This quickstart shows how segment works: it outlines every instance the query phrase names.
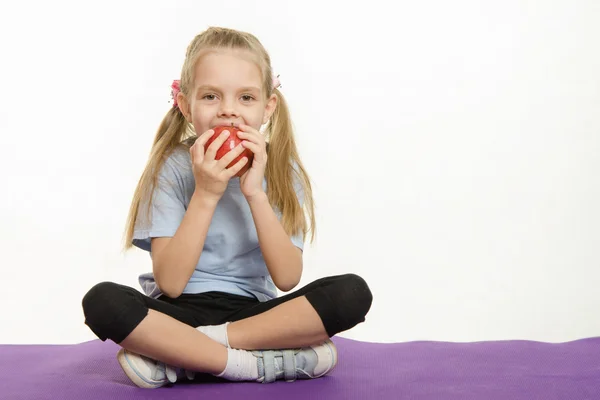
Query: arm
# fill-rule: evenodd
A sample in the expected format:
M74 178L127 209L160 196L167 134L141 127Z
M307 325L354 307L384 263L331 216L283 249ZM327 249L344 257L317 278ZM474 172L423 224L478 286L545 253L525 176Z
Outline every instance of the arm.
M233 167L225 168L245 149L240 145L216 162L215 158L217 149L223 144L227 136L223 133L208 146L205 154L205 145L208 139L213 136L214 130L208 130L199 137L190 148L190 154L196 186L185 212L182 204L178 204L176 214L184 214L172 238L162 237L152 239L151 248L153 255L153 272L157 285L164 294L172 298L178 297L183 291L193 273L201 255L210 224L219 200L226 189L228 180L244 167L245 160L238 161ZM174 196L168 191L170 197Z
M251 167L241 178L241 189L248 202L256 229L259 243L267 268L277 288L286 292L292 290L300 281L303 269L302 252L292 241L285 231L269 202L263 187L267 158L266 144L264 136L257 130L249 125L240 124L241 131L236 133L242 140L242 145L250 150L254 155Z
M285 292L292 290L299 282L301 278L303 268L302 255L302 250L295 246L290 239L268 201L267 195L264 192L259 195L249 199L249 203L254 222L256 226L259 243L268 270L276 286L281 290Z
M164 294L172 298L178 297L183 291L193 273L201 254L209 226L217 204L212 198L194 192L187 210L182 221L175 234L172 238L152 238L153 272L157 285Z

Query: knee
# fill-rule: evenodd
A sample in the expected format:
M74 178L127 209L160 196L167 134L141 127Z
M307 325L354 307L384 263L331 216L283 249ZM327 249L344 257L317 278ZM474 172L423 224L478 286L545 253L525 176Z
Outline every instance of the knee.
M343 307L338 308L346 313L346 319L350 320L354 323L358 323L364 321L366 316L370 309L372 304L373 298L371 291L366 281L361 277L355 274L346 274L341 281L339 293L341 294L340 298L338 299Z
M96 327L100 327L110 321L115 316L116 308L119 304L124 305L122 292L119 288L118 284L111 282L102 282L93 286L85 295L82 300L82 306L86 324Z

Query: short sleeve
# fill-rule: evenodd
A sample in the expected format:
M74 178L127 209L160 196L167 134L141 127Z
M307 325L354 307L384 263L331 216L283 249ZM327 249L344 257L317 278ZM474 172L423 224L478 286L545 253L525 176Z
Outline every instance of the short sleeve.
M299 233L291 237L291 240L293 244L301 250L303 250L304 246L304 236L301 231Z
M139 248L147 251L151 251L151 239L155 237L172 237L176 232L185 214L186 209L185 200L184 180L181 172L171 160L167 159L159 173L157 185L152 192L152 203L149 216L148 213L148 204L144 201L140 202L138 213L134 230L132 244Z

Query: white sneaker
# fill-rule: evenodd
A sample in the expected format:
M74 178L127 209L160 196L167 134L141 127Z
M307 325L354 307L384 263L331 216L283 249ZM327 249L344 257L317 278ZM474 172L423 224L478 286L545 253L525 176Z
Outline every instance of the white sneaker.
M258 382L265 383L270 383L279 379L284 379L289 382L299 379L312 379L321 377L327 374L333 370L337 363L337 350L334 344L331 340L327 341L319 345L307 347L299 349L281 350L255 351L251 352L258 358L258 369L259 377Z
M117 352L117 359L121 367L125 373L133 383L140 387L149 389L161 387L170 383L174 383L184 376L191 380L193 379L195 374L193 372L172 367L163 363L122 348Z

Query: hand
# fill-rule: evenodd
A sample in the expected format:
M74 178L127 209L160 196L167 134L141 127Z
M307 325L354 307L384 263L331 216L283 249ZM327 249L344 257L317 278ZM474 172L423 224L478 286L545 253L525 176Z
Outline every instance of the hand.
M247 125L241 124L239 127L242 131L237 134L242 140L242 146L253 152L254 158L250 169L241 176L240 180L242 192L248 201L257 196L264 193L263 183L267 160L266 146L266 142L263 135L255 129Z
M213 141L209 147L205 150L205 145L209 139L213 136L214 130L210 129L197 138L190 150L193 172L196 186L195 190L212 199L218 201L226 189L229 179L234 176L248 161L247 157L243 158L230 168L226 168L235 158L243 152L244 148L241 143L230 151L219 160L215 159L216 153L229 135L229 131L223 131L219 137Z

